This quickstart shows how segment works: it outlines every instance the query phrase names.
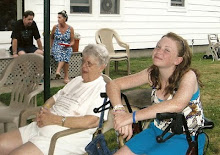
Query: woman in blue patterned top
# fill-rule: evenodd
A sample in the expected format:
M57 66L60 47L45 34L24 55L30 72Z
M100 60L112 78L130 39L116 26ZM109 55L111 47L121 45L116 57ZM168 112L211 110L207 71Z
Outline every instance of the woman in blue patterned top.
M200 99L200 87L201 83L198 72L190 67L191 64L192 54L188 44L186 40L174 33L170 32L163 36L159 41L153 51L152 56L153 64L148 68L138 73L113 80L107 84L107 93L112 103L115 117L114 124L115 122L115 129L129 141L115 154L119 155L122 154L131 155L135 154L160 155L177 155L175 154L185 155L188 148L188 144L185 134L176 135L163 143L159 143L156 141L156 137L162 134L166 127L172 122L168 119L162 121L156 120L156 114L168 112L175 113L181 113L185 116L190 133L194 140L195 131L200 127L204 125L204 117L202 105ZM133 114L124 112L120 96L121 90L139 86L144 84L148 84L153 88L151 98L153 104L150 106L135 112ZM137 121L147 120L149 119L155 119L148 128L144 130L130 139L133 133L132 131L131 124ZM198 139L199 155L203 154L203 150L205 143L205 134L200 134ZM165 137L171 134L172 130L165 135Z
M74 44L74 30L70 25L66 24L67 20L68 20L68 16L65 10L64 10L58 13L58 24L53 26L53 28L51 34L51 40L52 54L56 62L57 61L58 62L58 66L56 72L56 78L59 78L60 76L60 72L63 67L64 70L64 83L68 83L69 81L68 68L69 70L69 61L71 57L72 53L72 47Z

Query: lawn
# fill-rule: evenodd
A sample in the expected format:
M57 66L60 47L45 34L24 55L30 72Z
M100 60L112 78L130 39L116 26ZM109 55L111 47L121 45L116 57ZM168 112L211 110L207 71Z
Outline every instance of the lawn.
M220 62L216 61L213 62L211 59L206 60L202 59L203 55L203 53L195 53L193 56L192 67L197 69L200 71L201 75L201 79L205 87L201 88L202 99L204 110L205 116L210 119L215 123L215 125L214 129L206 131L209 136L210 145L209 146L208 150L207 155L220 154L220 134L219 136L220 130L220 106L219 102L220 98ZM132 74L140 71L144 69L150 65L151 63L151 58L149 57L145 57L141 58L131 58L131 72ZM113 69L113 62L111 63L110 72L110 76L113 80L114 79L118 77L125 76L127 72L126 71L126 62L119 62L119 71L116 73ZM115 139L114 135L112 137L113 132L106 134L106 138L110 147L112 148L116 146ZM1 95L0 96L0 101L6 102L9 103L10 94L3 94ZM43 102L43 93L41 93L38 97L38 103L40 106ZM61 87L57 87L59 88L52 88L51 91L51 95L57 92ZM140 88L145 88L149 86L143 86Z

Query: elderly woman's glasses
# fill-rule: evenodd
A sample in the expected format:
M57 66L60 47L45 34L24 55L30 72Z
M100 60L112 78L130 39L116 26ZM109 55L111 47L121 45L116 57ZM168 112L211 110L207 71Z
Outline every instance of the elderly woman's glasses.
M94 63L93 63L89 61L82 60L82 64L80 65L84 66L83 65L87 67L91 67L98 64Z

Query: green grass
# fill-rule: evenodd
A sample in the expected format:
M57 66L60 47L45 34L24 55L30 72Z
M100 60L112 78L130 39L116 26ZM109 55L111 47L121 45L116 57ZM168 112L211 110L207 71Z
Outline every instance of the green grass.
M220 98L220 62L216 61L213 62L213 61L209 59L207 60L202 59L203 55L203 53L197 53L193 55L192 66L192 67L197 69L200 71L201 75L201 79L204 85L204 86L201 90L203 107L204 109L205 116L210 119L215 123L215 125L214 129L206 131L209 136L210 144L207 154L207 155L220 154L220 134L219 136L220 130L220 102L219 104ZM150 57L145 57L141 58L131 58L131 74L136 73L142 70L151 65L152 62ZM127 72L126 71L126 63L125 61L121 61L120 63L119 61L119 69L117 73L114 70L114 63L112 62L110 66L110 77L113 79L123 76L126 76ZM115 148L117 145L115 135L116 134L112 131L108 133L107 132L106 137L107 141L110 148ZM8 94L4 94L0 95L0 101L9 104L10 100L10 94L6 93ZM41 93L38 97L38 104L41 105L43 104L43 93ZM55 94L58 90L62 88L63 87L58 87L56 88L51 88L51 95ZM140 88L145 88L149 86L145 85Z

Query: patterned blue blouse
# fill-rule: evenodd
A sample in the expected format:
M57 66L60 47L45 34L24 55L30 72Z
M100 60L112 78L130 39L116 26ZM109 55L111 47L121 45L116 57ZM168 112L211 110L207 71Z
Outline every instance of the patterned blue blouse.
M199 88L195 94L194 93L188 105L182 112L183 115L184 113L185 119L186 117L188 127L190 132L192 136L194 136L196 131L197 131L199 127L204 126L204 117L203 110L200 98L200 90ZM165 120L161 121L154 119L154 125L158 128L162 130L165 130L169 124L170 124L172 120L170 119ZM158 89L153 88L152 91L151 97L151 101L154 105L155 104L162 102L164 100L159 99L156 94L156 90ZM167 100L169 100L173 98L173 95L170 95ZM174 93L175 95L175 92Z
M54 35L54 41L52 47L52 54L55 60L55 61L59 62L63 61L64 62L69 62L70 59L72 54L72 47L65 47L61 45L59 45L59 43L63 43L70 44L71 36L70 25L64 34L62 34L59 30L58 25L57 25Z

